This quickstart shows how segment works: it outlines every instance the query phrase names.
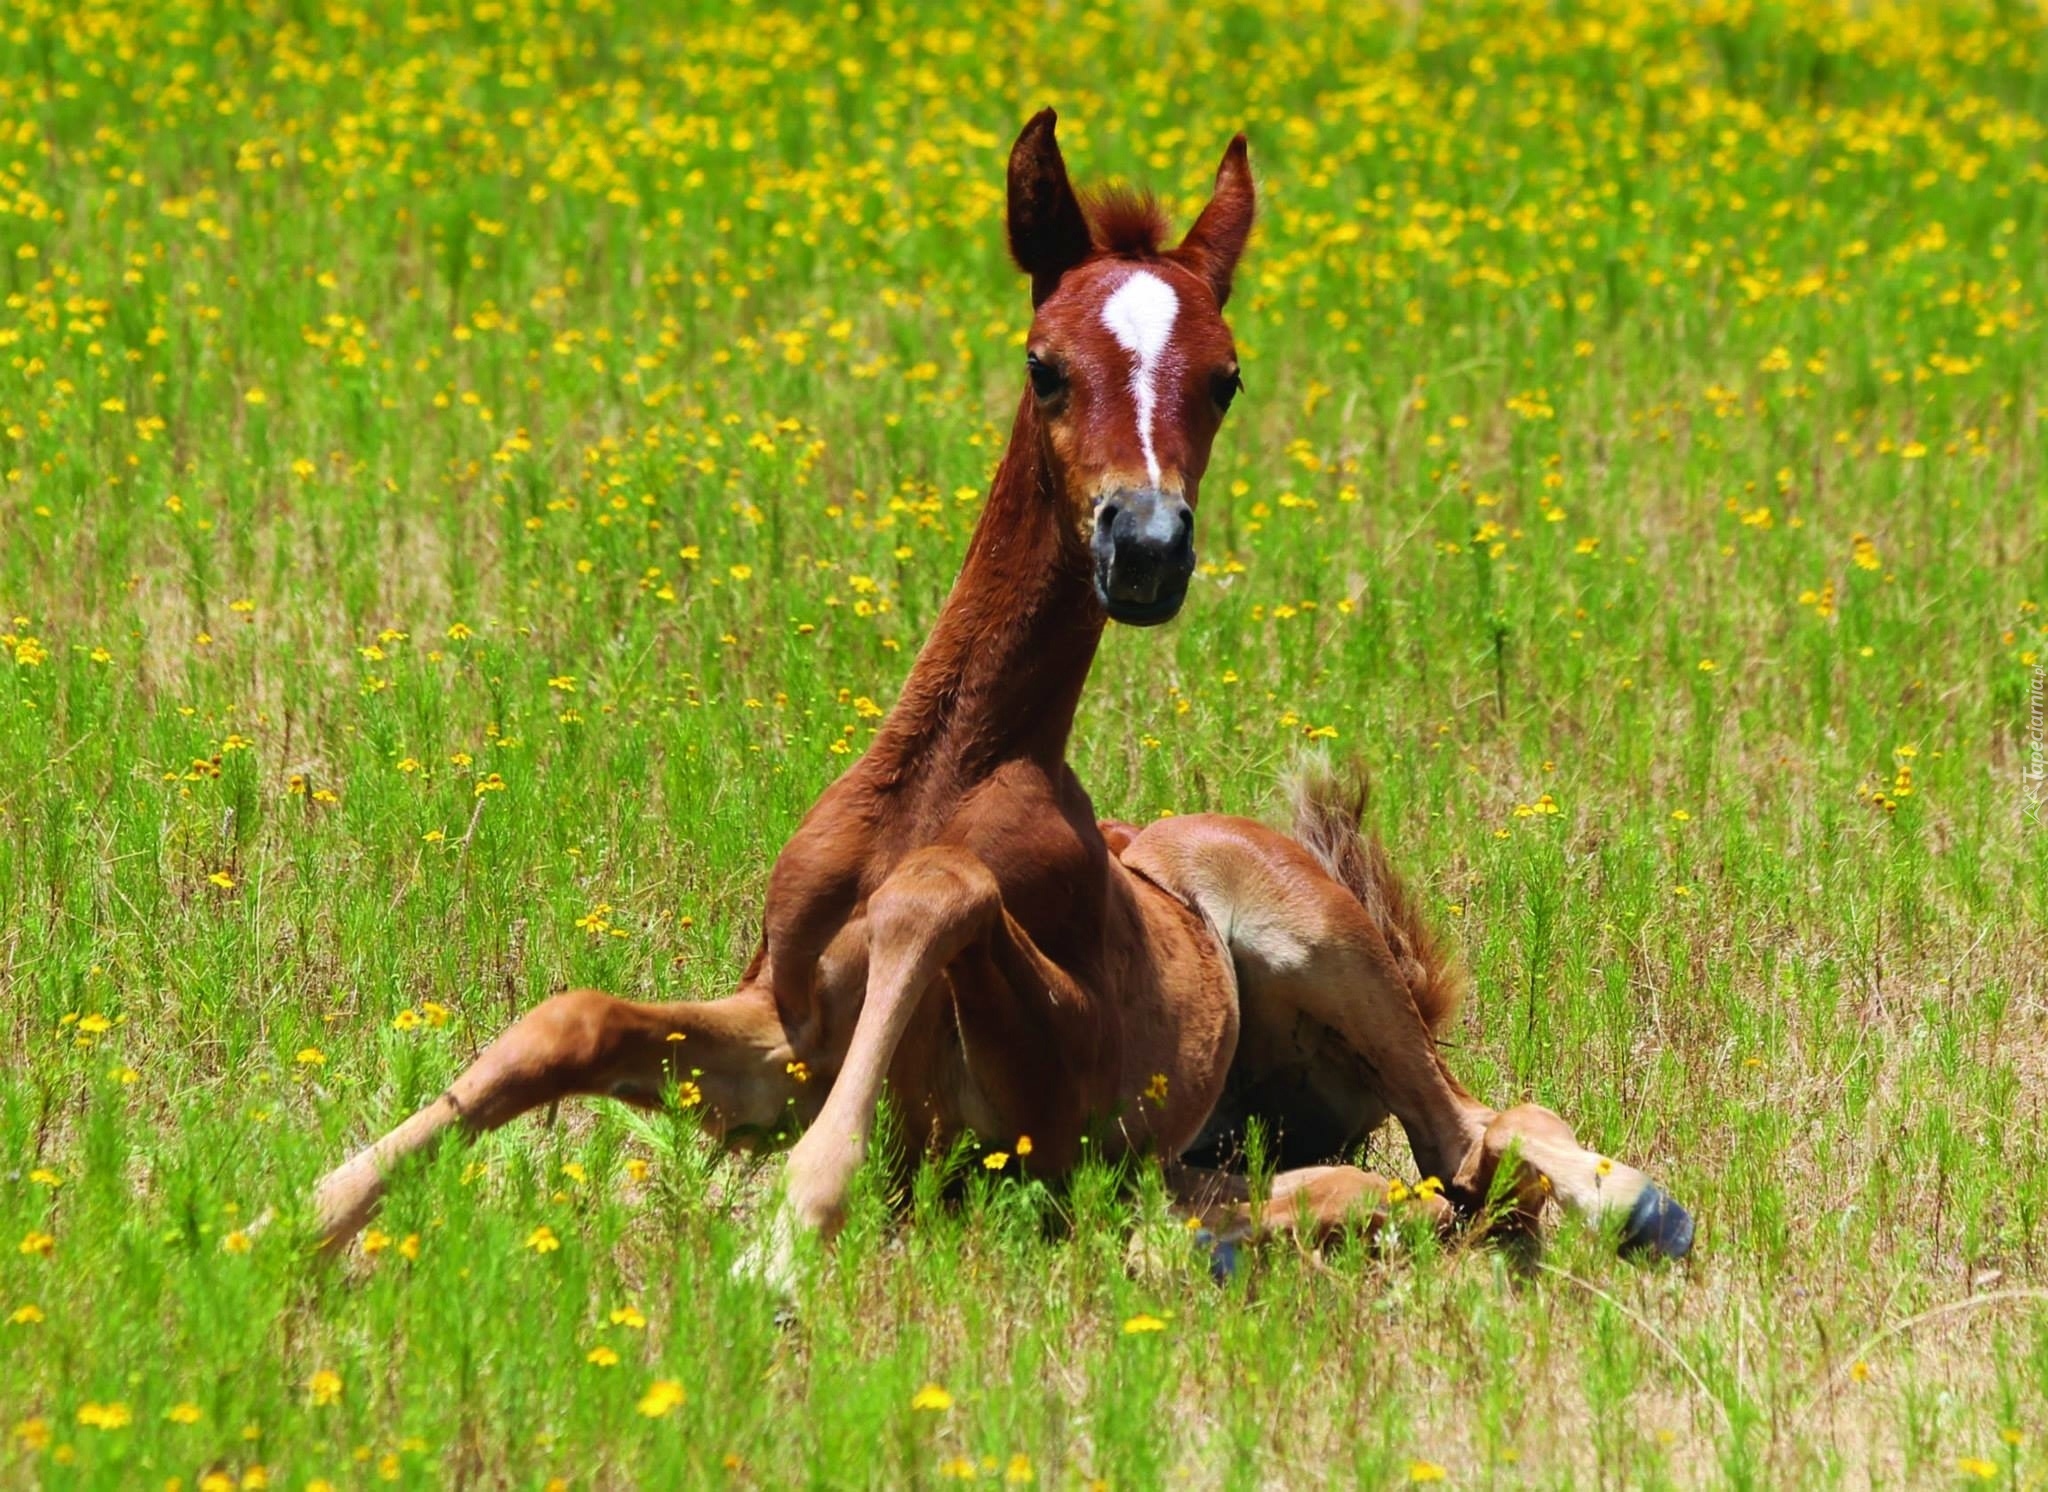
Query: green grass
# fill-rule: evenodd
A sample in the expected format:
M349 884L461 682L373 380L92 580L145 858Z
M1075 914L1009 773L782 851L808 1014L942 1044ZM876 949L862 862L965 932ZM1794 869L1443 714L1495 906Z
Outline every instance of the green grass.
M0 1366L0 1482L31 1487L925 1485L960 1476L1046 1484L1543 1486L2043 1484L2048 1467L2048 1319L2045 1271L2048 798L2029 778L2047 553L2048 29L2037 6L1664 3L1138 7L1122 17L1041 5L658 10L597 0L368 7L18 0L0 28ZM1028 296L1001 249L1002 154L1023 118L1052 101L1077 175L1150 181L1187 220L1231 131L1249 130L1266 210L1232 310L1249 386L1221 437L1200 513L1204 570L1174 628L1106 639L1072 754L1103 813L1273 809L1275 777L1313 735L1374 764L1377 822L1476 972L1452 1060L1484 1098L1540 1101L1672 1186L1702 1224L1692 1266L1636 1269L1566 1227L1533 1277L1486 1247L1265 1255L1241 1286L1125 1267L1157 1181L1087 1172L1064 1191L978 1173L956 1206L928 1167L900 1212L872 1176L789 1328L728 1267L753 1236L771 1170L711 1153L689 1118L583 1106L422 1165L393 1192L377 1253L316 1266L295 1228L319 1171L432 1093L513 1014L566 981L662 999L722 993L752 947L767 866L803 810L869 737L946 592L1017 398ZM665 1415L638 1412L657 1380L685 1394Z

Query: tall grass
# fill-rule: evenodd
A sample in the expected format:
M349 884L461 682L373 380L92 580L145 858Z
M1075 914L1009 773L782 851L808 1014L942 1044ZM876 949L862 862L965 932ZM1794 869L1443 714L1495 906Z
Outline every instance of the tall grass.
M2048 32L2035 6L1663 3L1397 5L654 7L579 0L231 5L16 0L0 30L0 1481L69 1486L1040 1484L2038 1485L2048 1472L2048 1319L2041 1307L2048 862L2031 765L2042 679ZM1028 297L1001 250L1002 154L1021 119L1051 101L1077 174L1149 181L1185 216L1233 130L1250 132L1266 210L1232 310L1248 378L1204 490L1201 576L1173 629L1107 639L1072 754L1104 813L1261 809L1305 740L1361 751L1377 768L1379 824L1476 971L1452 1060L1490 1101L1538 1100L1669 1183L1702 1220L1691 1267L1638 1270L1567 1228L1532 1275L1487 1248L1270 1252L1229 1289L1169 1245L1164 1272L1126 1267L1133 1228L1158 1228L1158 1179L1091 1168L1062 1188L977 1167L955 1205L935 1159L901 1199L867 1176L844 1239L808 1271L794 1326L732 1275L769 1172L704 1146L690 1115L579 1108L419 1166L346 1264L310 1264L296 1228L319 1170L437 1089L510 1016L565 981L663 999L722 993L753 944L766 867L805 807L866 742L944 596L1017 399Z

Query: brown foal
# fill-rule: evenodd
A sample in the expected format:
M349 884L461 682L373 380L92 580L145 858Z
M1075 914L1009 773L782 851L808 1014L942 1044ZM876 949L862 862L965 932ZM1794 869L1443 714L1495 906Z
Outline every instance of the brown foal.
M914 1136L941 1146L966 1133L1005 1148L1028 1135L1034 1174L1058 1175L1084 1152L1159 1154L1184 1205L1229 1237L1255 1222L1242 1180L1180 1162L1184 1154L1255 1117L1281 1135L1284 1156L1333 1158L1393 1114L1427 1178L1419 1204L1444 1222L1497 1205L1528 1223L1547 1197L1614 1227L1623 1246L1683 1256L1693 1233L1687 1214L1640 1172L1586 1151L1559 1117L1528 1105L1497 1113L1461 1088L1436 1045L1460 984L1344 793L1325 780L1303 793L1293 837L1247 819L1194 814L1143 828L1100 822L1064 756L1074 714L1106 621L1157 625L1178 612L1194 567L1194 515L1212 442L1239 384L1234 342L1221 314L1253 222L1254 188L1242 135L1226 149L1209 203L1175 248L1151 199L1110 195L1085 208L1070 183L1048 109L1026 124L1008 163L1009 246L1033 286L1027 377L1008 446L949 600L874 744L814 805L772 868L761 941L734 994L714 1001L640 1005L584 989L553 996L510 1027L439 1097L320 1181L315 1202L323 1238L339 1247L368 1219L394 1166L451 1128L473 1135L570 1095L607 1095L650 1107L684 1074L697 1085L708 1131L730 1142L798 1127L762 1265L780 1279L797 1235L836 1228L885 1086ZM1347 1165L1285 1171L1255 1221L1316 1232L1384 1219L1390 1182Z

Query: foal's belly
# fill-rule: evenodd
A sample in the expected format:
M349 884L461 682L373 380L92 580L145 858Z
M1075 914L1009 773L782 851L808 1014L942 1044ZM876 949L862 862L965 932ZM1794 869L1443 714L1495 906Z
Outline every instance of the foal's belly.
M1174 1158L1195 1139L1220 1097L1239 1038L1239 1002L1236 972L1226 949L1204 917L1185 902L1118 863L1115 873L1128 890L1142 930L1142 944L1116 994L1122 1037L1119 1132L1129 1148Z

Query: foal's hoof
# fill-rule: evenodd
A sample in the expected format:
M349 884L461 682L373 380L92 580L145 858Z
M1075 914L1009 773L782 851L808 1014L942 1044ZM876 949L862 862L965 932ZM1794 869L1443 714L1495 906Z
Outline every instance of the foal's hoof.
M798 1251L799 1234L786 1215L778 1211L769 1219L763 1235L752 1241L731 1265L730 1274L735 1281L754 1285L767 1293L776 1303L778 1316L792 1309L797 1296L799 1277Z
M1690 1252L1694 1238L1694 1223L1689 1213L1667 1193L1653 1183L1645 1186L1631 1210L1621 1236L1620 1252L1624 1257L1648 1254L1674 1260L1684 1259Z
M1212 1280L1219 1285L1226 1285L1235 1275L1239 1265L1239 1240L1227 1237L1220 1238L1209 1229L1201 1228L1192 1235L1197 1248L1206 1252L1208 1270Z

